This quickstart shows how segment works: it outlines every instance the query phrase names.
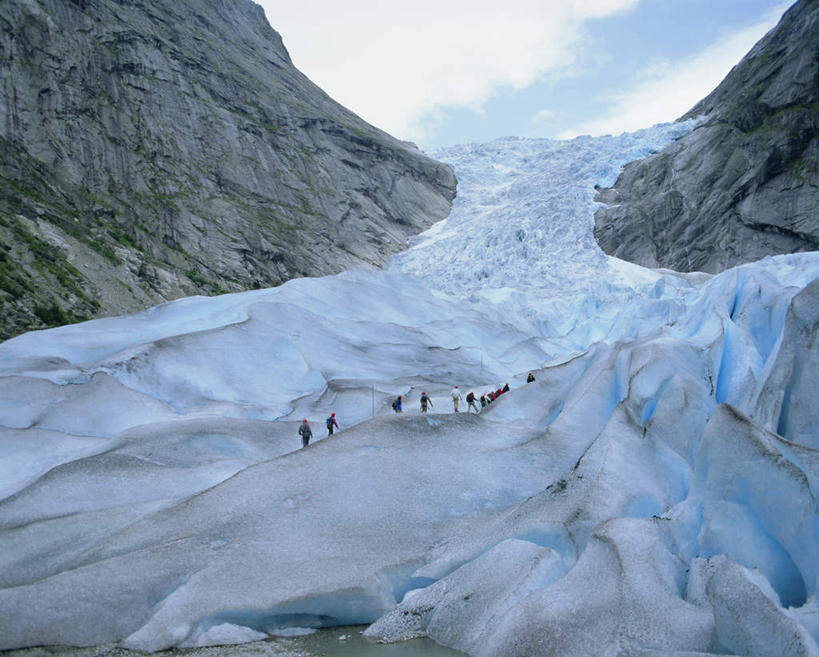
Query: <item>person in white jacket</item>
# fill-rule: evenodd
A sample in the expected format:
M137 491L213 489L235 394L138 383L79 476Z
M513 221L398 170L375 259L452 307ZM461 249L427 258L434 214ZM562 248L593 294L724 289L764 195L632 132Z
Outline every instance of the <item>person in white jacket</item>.
M459 412L458 406L461 395L457 385L455 385L451 393L453 401L454 408L454 412Z

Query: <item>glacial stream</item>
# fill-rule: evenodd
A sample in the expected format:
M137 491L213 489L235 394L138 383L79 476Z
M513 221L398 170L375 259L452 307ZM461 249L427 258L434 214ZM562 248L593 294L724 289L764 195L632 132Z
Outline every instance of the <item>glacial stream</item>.
M349 626L324 629L305 636L279 637L238 645L169 650L153 653L154 657L393 657L465 657L464 653L441 646L428 639L419 639L389 644L378 644L364 639L361 635L366 626ZM61 646L35 647L4 652L0 650L1 657L146 657L142 653L111 645L82 648Z

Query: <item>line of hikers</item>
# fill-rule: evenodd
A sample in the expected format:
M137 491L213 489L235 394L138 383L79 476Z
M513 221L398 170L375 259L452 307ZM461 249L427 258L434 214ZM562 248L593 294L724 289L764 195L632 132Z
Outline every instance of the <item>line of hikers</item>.
M313 434L307 419L305 417L299 427L298 432L302 439L302 447L307 447ZM334 428L339 428L334 412L324 421L328 432L328 437L334 434Z
M476 413L493 402L504 393L511 390L507 381L504 386L500 387L496 390L481 395L479 399L480 409L478 408L474 392L468 392L465 399L468 404L467 413L474 409ZM313 434L307 419L305 417L299 427L298 432L302 439L302 447L308 446ZM421 413L426 413L428 409L433 407L432 401L423 390L420 397L420 407ZM328 437L334 434L334 428L340 428L333 412L325 421L325 425L328 431ZM462 399L458 385L455 385L450 394L453 401L454 412L459 412L459 403ZM392 407L395 413L403 413L402 395L398 395L392 403ZM525 382L529 383L535 380L534 374L530 371Z
M480 404L480 410L477 405L475 393L471 391L466 395L465 400L468 403L467 412L471 412L473 408L477 414L482 409L489 405L504 393L510 390L508 382L503 386L495 390L481 395L478 401ZM451 396L453 401L454 412L459 412L459 403L462 399L460 391L456 384L451 392ZM530 372L528 382L535 379ZM422 406L422 413L424 411Z

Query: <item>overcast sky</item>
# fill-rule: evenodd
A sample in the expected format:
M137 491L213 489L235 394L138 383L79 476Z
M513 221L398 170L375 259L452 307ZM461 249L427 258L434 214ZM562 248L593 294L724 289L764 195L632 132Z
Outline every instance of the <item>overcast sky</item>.
M399 138L414 141L425 149L467 142L485 142L503 136L571 138L580 134L617 134L676 119L704 97L775 23L794 0L415 0L409 3L392 0L256 0L264 7L272 27L280 33L296 67L336 100L369 122Z

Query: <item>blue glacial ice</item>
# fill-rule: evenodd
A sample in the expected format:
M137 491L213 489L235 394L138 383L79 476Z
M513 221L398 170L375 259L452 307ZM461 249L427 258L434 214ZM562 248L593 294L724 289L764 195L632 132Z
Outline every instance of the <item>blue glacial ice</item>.
M474 656L543 655L819 655L817 486L819 482L819 253L772 257L713 276L644 269L603 255L593 241L594 185L612 185L620 167L684 134L691 124L673 124L615 137L563 141L514 139L456 147L436 154L453 165L461 183L451 216L416 239L382 271L356 271L239 294L181 299L137 314L25 334L0 345L0 649L49 644L92 645L114 642L142 651L240 642L331 625L363 623L372 639L390 642L423 635ZM452 413L451 388L486 393L508 382L511 390L478 414ZM313 425L314 441L304 450L296 429L304 417ZM342 430L327 438L323 419L335 412ZM429 414L419 413L421 390L433 398ZM389 404L400 393L405 412L395 415Z

